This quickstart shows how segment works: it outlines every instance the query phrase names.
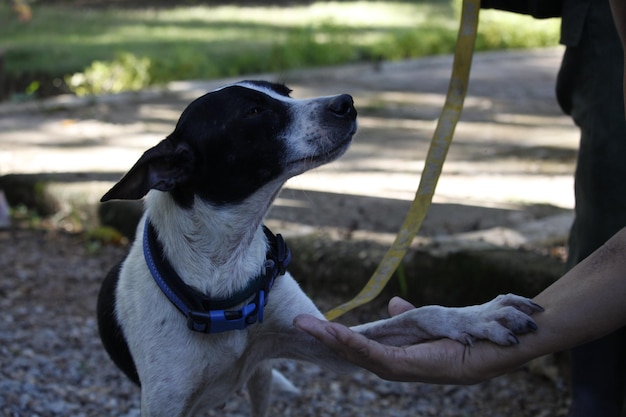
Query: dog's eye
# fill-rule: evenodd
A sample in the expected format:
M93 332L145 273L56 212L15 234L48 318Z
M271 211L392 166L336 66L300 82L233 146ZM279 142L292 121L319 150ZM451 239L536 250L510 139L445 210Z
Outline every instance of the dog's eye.
M264 109L258 106L254 106L249 109L245 115L245 116L249 117L253 117L258 115L262 113Z

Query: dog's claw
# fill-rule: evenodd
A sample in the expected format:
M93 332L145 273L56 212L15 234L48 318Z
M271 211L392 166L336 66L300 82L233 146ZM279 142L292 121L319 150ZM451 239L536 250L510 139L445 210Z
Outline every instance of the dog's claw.
M464 320L457 319L457 323L463 323L463 338L454 338L471 347L469 340L480 339L488 340L503 346L517 345L521 342L516 335L537 331L538 327L530 316L536 312L544 311L542 307L526 298L511 294L499 296L487 303L480 305L463 308L457 311Z

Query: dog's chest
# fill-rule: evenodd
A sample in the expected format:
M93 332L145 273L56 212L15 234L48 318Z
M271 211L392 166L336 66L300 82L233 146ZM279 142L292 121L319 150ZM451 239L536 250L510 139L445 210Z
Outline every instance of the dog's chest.
M121 326L140 373L141 379L158 377L166 374L181 383L191 375L198 375L198 369L203 369L201 373L205 379L198 385L207 387L202 391L212 391L206 401L220 400L242 386L250 371L239 367L254 368L255 364L247 361L245 357L247 351L254 342L256 332L247 330L226 332L219 334L206 334L194 332L189 329L185 318L164 295L154 281L145 265L141 251L133 247L121 274L117 291L116 314L120 318Z

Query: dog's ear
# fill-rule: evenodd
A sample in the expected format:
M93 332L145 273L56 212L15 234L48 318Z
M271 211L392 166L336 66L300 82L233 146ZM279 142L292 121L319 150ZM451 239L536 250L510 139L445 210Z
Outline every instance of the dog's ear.
M152 189L163 191L171 191L189 180L193 165L193 153L185 144L175 144L169 139L165 139L154 147L146 151L124 177L117 183L101 198L101 203L113 199L135 200L141 198Z

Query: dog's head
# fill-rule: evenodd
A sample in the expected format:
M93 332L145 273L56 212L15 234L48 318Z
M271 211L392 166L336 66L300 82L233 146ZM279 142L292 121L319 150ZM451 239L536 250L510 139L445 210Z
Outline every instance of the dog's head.
M139 199L152 189L170 192L179 206L191 206L196 196L211 204L222 205L239 203L267 184L281 184L289 178L338 158L347 149L356 130L356 111L351 97L346 95L300 100L290 98L287 86L261 81L246 81L218 89L195 100L184 110L173 132L156 146L146 151L126 175L102 197L102 201L113 199Z

